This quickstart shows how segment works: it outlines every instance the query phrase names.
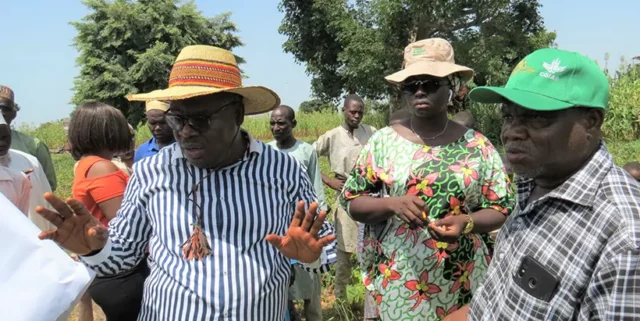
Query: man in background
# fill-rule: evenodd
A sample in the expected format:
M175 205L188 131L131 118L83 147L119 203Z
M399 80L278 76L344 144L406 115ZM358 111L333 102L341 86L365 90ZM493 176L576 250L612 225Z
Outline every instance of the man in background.
M275 140L268 143L274 149L290 155L300 162L305 168L310 180L313 184L318 200L320 210L327 210L326 199L316 152L310 144L296 139L293 134L293 130L297 124L294 111L290 106L282 105L273 110L270 119L270 129ZM294 300L304 300L304 314L307 321L322 321L321 294L321 284L320 275L306 271L299 264L294 264L292 272L295 280L293 284L289 289L289 303L290 311ZM291 320L299 320L295 311L291 311L294 316Z
M10 149L8 155L10 156L8 168L20 172L25 173L30 181L31 185L29 193L29 206L28 215L31 221L42 231L50 230L55 228L55 226L45 219L38 213L35 210L37 206L42 206L51 209L53 209L44 198L44 193L51 192L51 188L44 172L40 164L36 158L26 153L14 149Z
M371 126L361 124L364 113L364 102L359 96L354 94L346 97L342 110L344 117L344 123L319 137L314 144L318 156L328 156L332 173L336 176L332 178L322 173L322 181L331 188L339 192L343 188L347 175L352 169L360 152L376 129ZM336 297L346 300L346 286L351 283L352 273L351 255L357 251L358 226L340 205L335 203L335 223L338 250L337 254L335 290Z
M5 121L4 119L0 119L0 192L9 200L21 211L27 216L29 215L29 206L31 185L26 173L10 168L11 159L11 155L9 152L12 140L10 127Z
M26 134L11 129L11 135L12 141L11 148L31 155L37 158L45 173L52 191L55 191L57 186L57 180L55 171L48 147L41 141ZM15 102L15 94L9 87L0 85L0 109L7 125L10 126L13 120L17 117L17 112L21 109Z
M137 162L143 158L155 155L158 151L164 147L174 143L175 139L172 131L165 119L165 113L169 108L169 104L161 101L151 101L146 103L146 112L147 124L153 136L151 139L143 144L135 151L134 162Z

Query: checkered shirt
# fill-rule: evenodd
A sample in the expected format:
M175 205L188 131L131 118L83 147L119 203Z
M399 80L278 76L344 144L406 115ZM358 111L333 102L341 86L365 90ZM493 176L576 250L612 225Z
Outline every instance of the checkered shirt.
M495 250L495 256L488 269L484 283L474 295L468 320L622 320L640 320L640 185L623 170L614 165L611 156L603 144L586 166L549 194L529 204L527 200L534 187L533 180L518 180L518 205L499 233ZM555 293L548 302L534 298L517 285L513 278L525 255L533 257L560 281Z

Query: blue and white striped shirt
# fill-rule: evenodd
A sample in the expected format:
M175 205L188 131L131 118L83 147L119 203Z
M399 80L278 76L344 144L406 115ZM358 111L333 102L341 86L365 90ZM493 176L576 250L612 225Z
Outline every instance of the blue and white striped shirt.
M182 257L182 245L190 236L195 218L192 214L192 204L188 197L191 187L208 174L208 170L197 168L188 163L177 144L164 148L157 155L143 159L134 165L133 173L126 191L121 209L109 225L110 238L103 250L94 256L81 258L100 276L117 274L131 269L141 261L149 245L148 262L151 272L145 283L144 295L139 320L242 320L271 321L284 319L290 268L289 260L264 239L269 234L285 235L299 200L308 203L317 200L312 185L297 161L293 158L249 137L250 147L243 160L226 168L214 172L202 182L197 197L203 213L203 229L213 252L202 261L188 261ZM334 242L325 248L319 261L307 268L314 272L325 272L336 259ZM319 236L334 234L334 230L330 222L325 222Z

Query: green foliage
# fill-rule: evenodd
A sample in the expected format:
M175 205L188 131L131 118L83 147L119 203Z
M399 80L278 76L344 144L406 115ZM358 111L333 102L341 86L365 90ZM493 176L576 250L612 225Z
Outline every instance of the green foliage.
M638 152L640 149L640 141L636 140L637 141L624 142L626 141L607 141L606 145L609 150L613 156L615 163L619 166L623 166L629 162L636 162L640 161L640 156Z
M319 136L329 130L341 125L344 122L342 113L323 111L325 112L305 113L297 113L296 117L298 125L294 130L294 134L296 138L304 140L310 139L314 140ZM242 127L248 131L255 137L262 140L269 141L273 139L269 126L269 115L258 116L246 118ZM372 112L364 115L363 123L373 126L377 128L381 128L385 126L385 119L384 115Z
M336 107L333 103L324 101L317 99L306 101L302 102L298 110L302 113L306 113L323 112L327 111L328 112L333 112L338 111Z
M483 104L472 102L468 105L468 109L474 117L476 128L476 130L480 132L488 138L494 146L501 146L502 144L500 136L501 130L502 119L500 114L499 105L493 105Z
M236 35L237 28L230 20L230 12L211 18L204 17L193 2L185 2L178 0L83 0L90 12L79 22L71 22L78 32L74 40L74 45L80 53L77 62L80 67L80 73L75 79L73 103L77 105L91 101L100 101L118 108L128 117L131 123L137 124L143 119L144 107L140 102L128 102L124 96L132 93L147 92L167 87L167 82L171 66L180 50L185 46L197 44L210 45L231 49L244 45ZM237 57L239 63L243 62L243 58Z
M53 122L44 123L37 127L29 124L23 123L16 129L21 132L26 133L32 136L36 137L45 142L46 145L51 149L56 149L60 148L64 146L67 140L62 122L63 121L55 121Z
M450 41L455 49L457 62L474 68L477 74L475 81L480 84L503 84L515 64L533 50L552 45L556 34L546 32L538 10L541 4L535 0L492 0L471 2L467 1L380 0L362 1L330 0L282 0L280 6L285 15L279 31L288 38L283 47L285 51L293 54L297 61L306 64L307 71L312 77L312 89L315 95L324 100L337 100L344 93L359 93L362 97L371 99L390 98L394 106L397 99L395 91L385 83L383 77L402 68L403 48L412 41L433 37L441 37Z
M606 138L615 141L630 141L640 139L640 67L627 64L623 61L615 76L609 79L612 84L611 88L609 106L606 115L603 130Z
M52 157L53 162L58 184L56 191L56 195L62 199L66 199L72 196L72 189L74 174L74 166L75 162L72 157L68 152L64 154L53 154Z

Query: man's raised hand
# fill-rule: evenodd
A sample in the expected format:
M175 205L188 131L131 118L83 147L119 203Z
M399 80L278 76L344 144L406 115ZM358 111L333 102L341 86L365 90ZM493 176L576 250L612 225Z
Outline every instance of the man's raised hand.
M301 200L297 206L293 219L285 235L281 236L272 234L266 236L266 240L279 250L286 257L305 263L311 263L317 260L321 254L324 247L335 240L335 235L329 235L318 239L318 234L325 220L327 215L326 211L322 211L316 216L318 205L316 202L312 203L306 213L304 212L305 203Z
M43 196L52 206L56 211L52 211L41 206L36 207L36 212L41 215L58 228L55 230L49 230L41 233L38 237L43 240L48 239L54 241L64 248L78 255L85 255L103 248L107 242L108 236L107 228L98 221L88 210L82 203L74 199L67 199L66 203L51 193L47 193Z

